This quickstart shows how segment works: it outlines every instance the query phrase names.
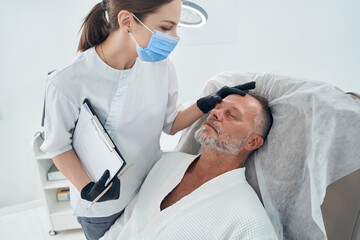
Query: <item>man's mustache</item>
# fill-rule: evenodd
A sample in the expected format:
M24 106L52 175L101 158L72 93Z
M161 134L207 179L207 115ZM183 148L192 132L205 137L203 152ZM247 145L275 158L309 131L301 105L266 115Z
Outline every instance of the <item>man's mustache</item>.
M218 135L220 132L220 130L218 126L216 121L213 119L207 119L206 121L211 123L215 129Z

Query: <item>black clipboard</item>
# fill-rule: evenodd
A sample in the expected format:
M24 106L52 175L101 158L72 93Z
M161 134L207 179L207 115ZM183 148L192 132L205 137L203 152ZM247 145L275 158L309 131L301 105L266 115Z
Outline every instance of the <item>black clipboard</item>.
M96 170L99 174L99 169L92 169L91 166L92 161L88 161L89 158L93 158L93 155L99 154L96 150L99 149L103 149L106 144L108 148L110 144L112 151L115 151L117 153L110 153L110 155L117 155L122 160L122 164L119 169L115 170L113 169L109 169L111 173L116 173L107 182L104 186L108 186L127 164L123 156L103 125L100 121L89 100L85 99L83 102L84 108L81 108L80 115L75 127L73 137L73 146L74 150L78 156L88 174L94 179L94 174L91 174ZM98 149L94 150L89 145L89 151L96 151L95 154L85 154L85 150L87 146L83 146L86 145L79 142L81 141L86 142L92 141L88 139L90 138L81 139L83 132L82 134L83 129L77 129L79 121L84 121L88 120L80 119L82 113L81 112L85 110L85 106L87 111L91 116L92 114L93 122L97 130L99 135L98 138L104 142L102 146L100 140L96 140L99 141ZM86 127L92 128L87 123ZM106 160L109 160L105 157L105 164L107 163ZM101 165L98 161L96 164ZM84 129L84 126L79 127ZM100 162L101 157L100 155L99 160ZM74 142L75 141L79 141L78 143ZM102 173L107 169L105 168ZM112 161L116 161L113 158ZM97 178L92 180L98 180ZM88 114L86 117L89 118ZM81 150L79 146L81 146ZM91 157L87 156L91 155Z

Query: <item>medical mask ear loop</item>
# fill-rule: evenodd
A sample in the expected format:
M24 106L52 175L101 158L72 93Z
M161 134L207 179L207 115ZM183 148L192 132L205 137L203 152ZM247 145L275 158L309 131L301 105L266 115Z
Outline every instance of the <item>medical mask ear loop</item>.
M133 40L136 44L138 47L139 45L135 39L132 35L128 29L128 33Z
M152 33L154 32L148 28L141 20L140 22L140 18L139 20L133 13L131 13L135 19L139 22L147 29Z
M143 24L141 20L140 22L140 18L139 20L133 13L131 13L134 18L139 22L148 30L152 33L154 32L148 28L144 23ZM128 32L131 37L138 47L139 46L140 46L132 35L128 29Z

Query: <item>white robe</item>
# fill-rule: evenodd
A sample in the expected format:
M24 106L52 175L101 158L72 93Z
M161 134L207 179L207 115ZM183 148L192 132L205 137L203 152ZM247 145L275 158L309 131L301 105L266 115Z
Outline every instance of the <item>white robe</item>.
M245 178L245 168L239 168L225 173L207 182L177 202L161 211L160 206L163 199L179 184L187 169L197 156L178 152L165 154L149 173L139 193L127 207L124 213L101 239L155 239L159 240L188 239L277 239L274 229L258 197Z

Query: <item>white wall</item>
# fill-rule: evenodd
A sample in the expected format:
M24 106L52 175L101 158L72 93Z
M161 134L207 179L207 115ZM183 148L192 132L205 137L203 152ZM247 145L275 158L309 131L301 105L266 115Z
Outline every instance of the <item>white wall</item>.
M35 0L29 1L21 0L19 1L2 1L0 9L0 47L1 51L0 56L0 132L1 136L0 145L0 188L2 192L0 196L0 208L7 206L39 199L42 198L40 184L38 178L37 168L30 144L31 138L40 126L46 73L64 62L75 54L78 41L78 32L84 17L96 1L80 0L73 1L69 0L56 1Z
M360 2L355 0L297 0L293 1L281 0L240 0L196 0L200 3L209 3L212 7L209 11L209 23L200 31L179 29L184 31L182 38L189 38L197 45L189 45L189 39L186 39L186 43L175 50L172 59L176 62L177 70L180 81L180 93L184 100L193 99L198 96L199 90L203 85L204 81L213 75L225 70L232 70L244 72L270 72L306 78L330 83L346 91L360 92ZM234 41L234 32L237 36ZM213 44L214 40L219 44Z
M290 75L327 82L347 91L360 92L360 16L358 12L360 4L357 0L296 0L292 1L280 0L269 1L265 0L198 0L209 13L209 23L201 30L180 29L181 43L172 55L172 60L176 63L179 80L180 95L181 101L195 101L204 83L210 76L225 70L233 70L245 72L271 72ZM0 188L2 192L0 196L0 208L41 198L41 190L38 180L37 171L30 144L30 140L40 124L44 87L44 78L47 72L64 62L75 54L78 41L78 32L82 19L96 2L84 0L71 1L67 0L59 1L39 0L27 1L2 1L0 9L0 67L0 147Z

